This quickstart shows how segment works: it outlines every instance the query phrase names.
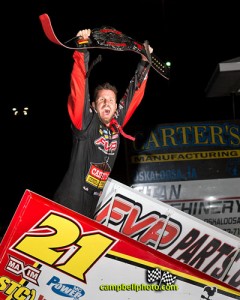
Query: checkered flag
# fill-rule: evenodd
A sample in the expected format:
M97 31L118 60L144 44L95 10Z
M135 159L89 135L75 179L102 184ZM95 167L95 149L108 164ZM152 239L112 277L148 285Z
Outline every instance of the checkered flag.
M156 281L160 281L161 279L161 270L157 268L156 268L152 270L147 270L147 281L150 283L152 283Z
M177 276L173 276L171 273L167 272L164 272L162 276L161 284L162 283L166 285L171 285L175 283L176 277Z

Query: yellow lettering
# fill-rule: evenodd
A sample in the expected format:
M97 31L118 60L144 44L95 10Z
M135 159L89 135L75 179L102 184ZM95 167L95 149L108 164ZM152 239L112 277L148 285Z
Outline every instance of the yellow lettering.
M178 145L177 144L174 137L174 128L164 128L161 130L162 134L162 146L174 145ZM168 144L167 140L170 140L170 143Z

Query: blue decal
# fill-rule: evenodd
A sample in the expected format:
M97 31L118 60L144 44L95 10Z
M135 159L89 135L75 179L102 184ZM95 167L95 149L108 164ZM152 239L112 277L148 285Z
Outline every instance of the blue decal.
M70 284L60 283L60 279L58 278L59 277L53 276L47 284L48 285L52 285L52 288L51 288L54 293L64 297L73 298L74 300L78 300L81 297L85 295L85 291L81 288L77 286Z

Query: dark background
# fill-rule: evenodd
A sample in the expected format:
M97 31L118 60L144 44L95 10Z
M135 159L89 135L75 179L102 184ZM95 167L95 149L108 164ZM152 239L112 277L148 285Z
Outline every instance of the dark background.
M4 231L25 190L29 189L50 199L65 172L69 159L71 144L70 124L66 107L72 63L72 51L53 44L44 35L38 16L46 12L50 16L54 30L61 41L65 41L74 36L81 29L99 27L103 25L111 26L134 38L140 42L147 40L154 49L155 54L164 60L172 63L170 81L164 79L151 68L145 98L126 127L126 133L134 133L135 127L141 126L150 128L156 124L182 122L229 120L240 117L239 95L235 97L227 96L210 98L206 96L206 87L219 62L236 58L240 56L239 36L240 34L238 1L229 0L215 1L206 0L198 1L163 0L159 1L93 1L69 1L31 1L27 4L21 2L10 4L3 10L1 23L2 33L2 107L1 111L2 153L2 189L1 220L0 225ZM104 58L91 72L91 89L97 82L109 81L118 87L120 97L123 93L134 71L140 56L131 52L100 51L92 50L91 55L94 59L100 52ZM111 177L126 184L126 160L123 141L119 155ZM18 117L14 117L11 110L13 106L17 107L20 113ZM25 106L29 106L29 114L25 118L21 113Z

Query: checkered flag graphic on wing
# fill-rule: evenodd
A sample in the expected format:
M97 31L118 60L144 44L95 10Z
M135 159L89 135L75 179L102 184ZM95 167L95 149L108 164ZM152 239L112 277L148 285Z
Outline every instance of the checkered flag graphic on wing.
M161 270L157 268L156 268L152 270L147 270L147 281L150 283L152 283L156 281L160 281L161 277Z
M162 283L167 285L171 285L175 283L176 278L177 277L168 272L164 272L162 276L161 284Z

